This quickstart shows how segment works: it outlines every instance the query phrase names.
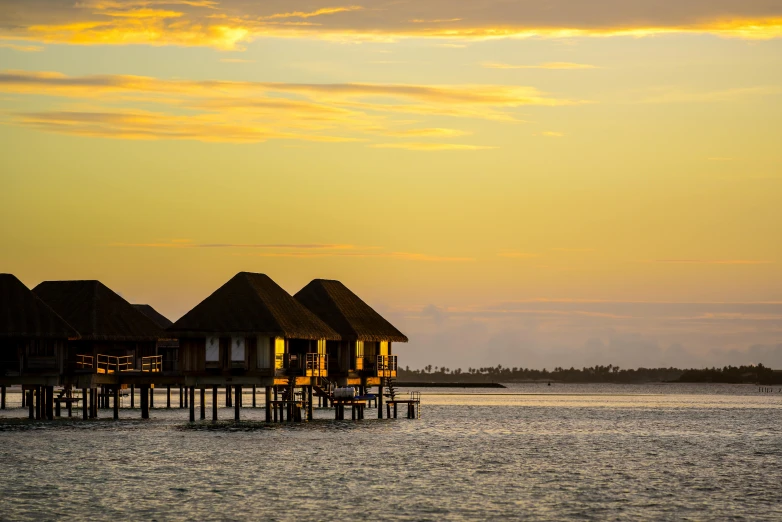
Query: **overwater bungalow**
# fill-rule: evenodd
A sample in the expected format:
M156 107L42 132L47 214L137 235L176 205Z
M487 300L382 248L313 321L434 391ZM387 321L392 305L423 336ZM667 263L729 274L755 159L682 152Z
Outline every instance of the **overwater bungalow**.
M368 386L379 386L379 396L382 400L383 384L389 385L389 391L393 398L393 380L397 375L397 356L392 353L392 342L407 342L408 338L366 303L339 281L331 280L315 279L294 295L296 299L337 332L342 339L326 342L330 368L330 378L337 381L340 386L358 386L365 391Z
M65 363L65 347L69 339L75 340L79 334L62 318L24 285L21 281L11 274L0 274L0 385L2 389L2 407L5 408L5 397L6 385L22 385L26 390L35 391L36 402L35 409L37 418L52 418L53 387L61 384L61 376Z
M78 332L80 338L67 341L63 372L63 385L90 391L89 417L97 417L98 406L109 407L109 390L113 391L115 404L114 413L117 418L119 388L127 384L144 386L143 381L133 382L128 378L135 373L156 373L161 371L161 358L156 354L157 342L164 337L164 332L150 319L133 307L130 303L97 280L80 280L76 281L45 281L32 291ZM148 398L145 385L141 399L143 409ZM98 397L98 388L104 392Z
M339 340L340 336L265 274L242 272L235 276L168 328L168 332L179 339L179 367L194 398L193 389L211 387L216 397L217 387L234 387L236 395L236 414L238 418L242 386L262 386L266 388L266 417L270 421L272 392L284 391L283 398L290 402L294 401L296 388L302 388L305 393L302 401L308 405L308 418L312 413L312 387L328 376L326 342Z

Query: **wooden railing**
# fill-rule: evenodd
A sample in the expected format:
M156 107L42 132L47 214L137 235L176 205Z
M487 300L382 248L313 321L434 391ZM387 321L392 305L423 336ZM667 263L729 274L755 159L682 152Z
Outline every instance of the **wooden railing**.
M150 356L146 357L142 357L141 362L141 372L161 372L163 360L162 356Z
M379 355L377 357L376 366L377 376L382 377L397 377L397 356L393 355Z
M76 361L77 369L93 369L94 359L93 355L80 354L76 354Z
M305 368L305 375L315 377L326 377L328 374L328 356L316 353L306 353Z
M103 373L108 374L117 372L132 371L136 368L134 368L133 356L110 356L112 355L97 354L97 373Z

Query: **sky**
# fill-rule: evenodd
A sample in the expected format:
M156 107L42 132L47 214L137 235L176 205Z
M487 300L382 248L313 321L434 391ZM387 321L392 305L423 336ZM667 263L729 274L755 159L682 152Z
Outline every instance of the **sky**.
M595 365L696 367L759 363L782 368L782 3L775 0L307 0L0 0L0 272L12 272L31 288L44 279L99 279L133 303L148 303L174 321L239 271L264 272L293 294L314 278L339 279L407 334L411 342L394 346L403 366L479 367L499 364L533 368Z

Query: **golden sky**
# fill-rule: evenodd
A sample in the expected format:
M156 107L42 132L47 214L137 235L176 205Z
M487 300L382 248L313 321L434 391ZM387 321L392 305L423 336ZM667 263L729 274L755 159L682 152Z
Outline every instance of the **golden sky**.
M340 279L398 325L411 339L404 364L561 366L585 364L717 364L761 361L782 366L782 4L763 0L551 0L374 0L346 2L282 0L32 0L0 2L0 271L14 273L31 287L45 279L99 279L134 302L147 302L175 320L239 270L267 273L293 294L314 277Z

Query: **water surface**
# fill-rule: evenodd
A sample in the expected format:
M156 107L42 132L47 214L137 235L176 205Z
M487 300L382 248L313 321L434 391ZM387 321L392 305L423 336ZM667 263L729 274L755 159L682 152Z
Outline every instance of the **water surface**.
M26 412L19 407L0 412L0 520L85 519L228 520L232 519L303 520L472 520L498 518L534 520L743 519L782 519L782 392L760 393L755 386L713 385L529 385L511 385L505 390L423 389L422 419L376 420L376 410L368 410L366 421L334 421L331 410L317 410L314 423L265 427L263 409L243 408L243 423L203 421L189 426L187 410L153 409L150 421L141 421L139 410L122 409L120 422L111 421L111 410L102 411L99 421L61 420L48 423L23 420ZM220 418L233 419L233 409L220 408Z

